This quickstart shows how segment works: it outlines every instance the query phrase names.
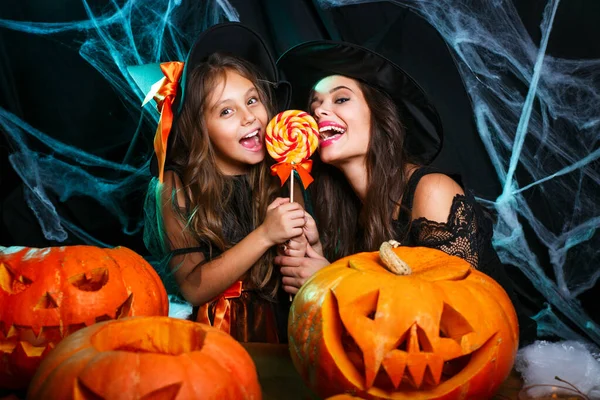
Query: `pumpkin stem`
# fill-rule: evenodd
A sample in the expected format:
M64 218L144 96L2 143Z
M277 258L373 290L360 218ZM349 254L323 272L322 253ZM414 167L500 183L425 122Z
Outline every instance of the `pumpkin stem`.
M400 245L396 240L392 240L382 243L379 250L379 254L381 259L387 270L397 275L409 275L413 272L409 265L398 256L392 249Z

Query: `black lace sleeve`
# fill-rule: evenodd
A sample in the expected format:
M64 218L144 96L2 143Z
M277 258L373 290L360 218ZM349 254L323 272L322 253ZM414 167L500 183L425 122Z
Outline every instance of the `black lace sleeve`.
M490 221L486 218L471 195L456 195L453 200L447 223L441 223L422 218L418 218L412 222L409 234L411 244L415 246L422 246L439 249L448 254L457 256L464 259L476 268L480 267L481 258L485 250L491 231Z

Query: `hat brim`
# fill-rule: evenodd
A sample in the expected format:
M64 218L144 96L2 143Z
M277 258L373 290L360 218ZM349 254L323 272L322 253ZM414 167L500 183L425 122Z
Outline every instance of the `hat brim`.
M283 110L290 106L291 88L289 82L280 82L279 74L275 60L262 38L250 28L237 22L229 22L212 26L203 32L197 39L188 54L183 73L181 87L186 88L185 84L189 71L206 60L212 54L218 52L230 54L243 59L253 64L266 79L273 84L278 109ZM184 89L180 103L186 94Z
M333 75L342 75L361 81L385 92L391 97L401 114L401 118L407 132L406 138L408 151L421 162L425 164L430 163L441 151L443 140L443 127L438 113L424 91L409 74L393 62L367 48L350 43L321 40L303 43L288 50L277 60L277 65L285 75L286 80L290 82L293 88L291 103L292 108L307 109L309 92L321 79Z

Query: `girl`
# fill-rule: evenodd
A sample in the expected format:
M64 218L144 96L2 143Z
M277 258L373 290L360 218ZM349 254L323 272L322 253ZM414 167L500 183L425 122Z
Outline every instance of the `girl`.
M459 180L426 166L441 149L442 127L435 109L419 86L400 68L375 52L349 43L320 41L302 44L286 52L278 62L294 89L295 94L309 100L309 110L318 122L321 138L319 152L321 163L314 168L315 181L311 187L320 235L320 244L314 231L308 239L314 245L323 245L319 252L308 246L307 257L278 256L274 262L282 265L284 289L292 294L315 272L332 261L356 252L377 250L382 242L393 239L407 246L424 246L438 249L464 259L499 282L511 297L520 319L522 344L535 338L533 321L524 315L502 266L492 246L492 222L470 193L465 192Z
M271 248L301 234L305 222L304 211L300 204L276 197L277 183L269 174L264 143L265 128L278 107L287 106L289 89L281 84L275 87L280 104L275 105L272 84L278 81L275 64L262 40L251 30L237 23L227 23L210 28L199 37L189 53L183 71L180 64L162 64L166 78L157 93L162 114L155 142L157 176L148 197L145 239L147 247L165 262L167 275L173 278L183 298L195 306L196 320L216 326L243 342L278 342L286 338L287 309L278 300L280 278L274 269ZM171 130L166 117L171 109L173 113Z

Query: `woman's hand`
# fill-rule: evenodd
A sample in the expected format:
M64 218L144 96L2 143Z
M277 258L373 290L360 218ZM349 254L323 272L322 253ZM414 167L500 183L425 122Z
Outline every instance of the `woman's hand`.
M309 245L315 250L315 252L322 256L323 254L322 246L320 240L319 233L315 221L309 213L306 213L306 222L304 226L303 230Z
M306 236L303 234L293 238L282 244L278 246L277 254L279 255L293 257L297 257L301 258L305 256L308 242Z
M315 251L310 244L307 244L305 257L292 257L279 255L274 259L275 264L280 265L280 271L283 276L282 281L284 290L291 294L296 294L301 286L315 273L324 267L330 265L329 261Z

